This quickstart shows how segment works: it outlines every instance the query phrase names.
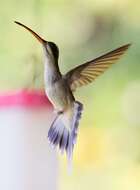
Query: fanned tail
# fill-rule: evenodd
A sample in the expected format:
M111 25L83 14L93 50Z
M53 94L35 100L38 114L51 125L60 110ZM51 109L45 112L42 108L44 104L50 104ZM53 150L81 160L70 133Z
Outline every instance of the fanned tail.
M48 134L48 138L51 144L55 147L59 146L59 148L62 153L65 151L67 156L68 160L71 160L72 159L73 149L76 142L78 130L79 121L81 117L82 109L83 111L83 106L80 102L76 101L75 100L74 105L72 112L72 116L70 119L68 114L64 112L57 115L50 128Z

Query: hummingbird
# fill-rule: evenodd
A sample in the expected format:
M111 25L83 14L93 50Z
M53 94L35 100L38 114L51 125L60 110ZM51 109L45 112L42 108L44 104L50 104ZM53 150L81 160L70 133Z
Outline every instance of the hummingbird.
M92 82L108 68L113 64L117 62L123 54L124 54L131 44L127 44L120 47L99 57L77 66L73 69L69 71L65 74L61 74L58 63L59 55L59 49L57 45L53 42L47 41L41 37L35 32L31 29L23 24L19 22L15 21L15 23L23 27L31 33L41 44L43 48L44 56L44 81L45 91L46 95L52 104L54 108L56 115L49 129L48 134L48 139L51 145L52 144L54 148L58 147L62 153L65 151L68 159L70 160L72 159L74 146L76 143L78 131L79 121L81 117L83 109L83 104L75 99L74 94L75 90L79 87L86 85Z

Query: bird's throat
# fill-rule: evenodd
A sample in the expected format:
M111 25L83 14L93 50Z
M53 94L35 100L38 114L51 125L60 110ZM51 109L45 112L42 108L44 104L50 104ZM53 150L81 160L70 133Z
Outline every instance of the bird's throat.
M54 82L58 80L59 80L59 79L61 76L58 66L57 67L55 59L51 56L51 55L47 54L44 59L45 59L44 62L44 73L45 85L53 85Z

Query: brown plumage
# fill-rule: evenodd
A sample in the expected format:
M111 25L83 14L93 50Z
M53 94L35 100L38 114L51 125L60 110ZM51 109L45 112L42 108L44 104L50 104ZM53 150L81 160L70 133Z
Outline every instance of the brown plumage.
M68 82L70 86L72 91L73 91L78 87L82 87L80 86L86 85L92 82L101 74L108 68L113 64L117 62L118 58L119 60L122 54L123 55L125 51L129 48L130 44L126 44L128 45L121 46L121 47L114 50L99 57L76 67L68 72L65 76L65 77Z
M102 73L113 64L116 63L129 47L130 44L125 45L97 58L87 62L74 68L64 75L62 75L59 69L58 62L59 54L59 50L56 44L52 42L47 41L42 38L36 33L26 26L18 22L14 22L23 27L33 34L36 39L42 44L44 52L45 57L44 64L44 76L45 90L46 94L53 105L55 110L57 114L55 119L52 124L48 132L48 138L51 144L55 147L59 146L59 148L62 152L66 151L67 156L70 160L72 157L73 149L76 142L79 122L83 108L83 105L79 102L75 100L73 93L77 88L90 83L93 81Z

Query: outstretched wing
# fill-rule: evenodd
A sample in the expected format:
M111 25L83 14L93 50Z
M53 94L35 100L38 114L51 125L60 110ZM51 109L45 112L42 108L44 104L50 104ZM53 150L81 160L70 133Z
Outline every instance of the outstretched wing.
M113 64L117 62L118 58L119 60L122 54L123 55L128 48L129 48L130 44L127 44L108 53L95 59L85 63L71 70L64 76L70 86L71 90L73 91L78 87L82 87L80 86L86 85L90 83L96 79L96 77L97 77Z

